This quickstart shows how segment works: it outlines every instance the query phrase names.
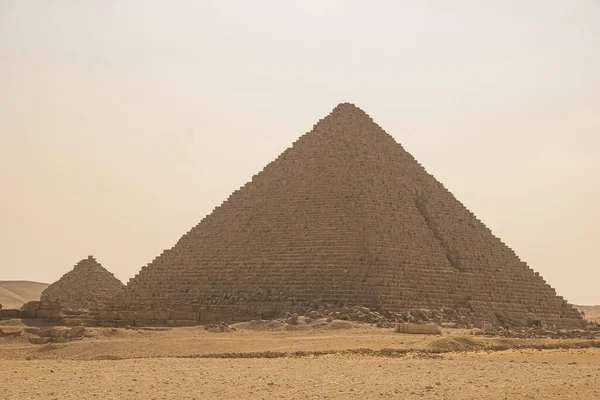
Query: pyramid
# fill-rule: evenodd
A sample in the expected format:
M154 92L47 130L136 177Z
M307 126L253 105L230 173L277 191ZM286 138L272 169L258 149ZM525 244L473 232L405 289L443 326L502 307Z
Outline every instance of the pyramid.
M64 275L57 281L46 288L42 293L40 299L44 303L60 303L61 308L78 310L87 309L98 309L115 295L120 290L124 288L123 283L107 270L90 255L75 265L73 269Z
M262 312L283 313L316 301L340 305L358 305L384 311L400 311L418 308L468 308L481 319L521 326L534 319L559 326L581 326L582 320L578 312L497 237L363 111L351 104L342 103L284 152L189 231L170 249L165 251L141 270L115 298L112 308L123 310L156 309L216 309L220 306L250 306Z

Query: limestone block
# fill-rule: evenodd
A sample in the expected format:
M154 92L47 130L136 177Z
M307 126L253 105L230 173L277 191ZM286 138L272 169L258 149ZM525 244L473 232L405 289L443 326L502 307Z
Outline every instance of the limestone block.
M120 319L116 320L116 326L119 327L123 327L134 326L135 324L134 320L133 320Z
M155 319L155 312L152 310L140 310L136 312L136 319L150 320Z
M165 320L151 319L138 319L134 321L135 326L144 327L148 327L165 326Z
M85 330L85 327L77 326L79 327L74 327L69 330L66 334L66 337L69 338L73 338L80 337L84 334Z
M136 311L118 311L118 314L117 319L122 320L135 320L137 317L138 319L138 312Z
M26 319L32 319L36 318L36 311L34 310L21 310L20 315L21 318Z
M154 311L153 319L165 320L170 319L170 311Z
M26 303L20 308L24 311L34 311L39 309L41 305L41 302L39 301L31 301Z
M7 330L0 329L0 337L18 337L22 335L23 330L19 329L15 329Z
M251 314L234 314L232 317L233 322L242 322L249 321L253 319L258 319L258 316Z
M220 317L218 313L207 311L201 311L199 317L199 321L202 323L218 322Z
M118 311L106 310L100 310L99 314L99 318L104 320L105 319L113 320L118 318Z
M186 311L171 311L170 315L170 319L175 320L198 320L198 313Z
M42 319L53 319L54 311L55 310L44 310L40 309L35 311L35 318Z
M46 344L51 342L53 338L49 337L29 337L29 343L34 344Z
M190 326L197 325L199 321L187 320L174 320L168 319L170 320L166 320L166 326L173 327L186 326Z

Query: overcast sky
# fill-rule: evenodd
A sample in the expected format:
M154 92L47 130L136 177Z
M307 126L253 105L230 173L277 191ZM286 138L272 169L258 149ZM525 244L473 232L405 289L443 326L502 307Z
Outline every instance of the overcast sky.
M340 102L353 102L368 113L566 299L574 303L600 304L600 273L597 250L600 233L600 0L406 1L257 0L253 1L52 1L0 0L0 280L17 279L53 282L90 253L124 282L181 236Z

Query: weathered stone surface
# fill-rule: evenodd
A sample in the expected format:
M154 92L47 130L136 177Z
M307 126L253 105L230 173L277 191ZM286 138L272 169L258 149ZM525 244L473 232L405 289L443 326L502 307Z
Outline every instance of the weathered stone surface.
M120 311L119 310L117 319L124 320L133 320L137 318L138 318L138 312L136 311Z
M171 313L168 311L154 311L153 319L164 320L170 319L171 317Z
M115 326L120 327L118 328L123 328L127 326L133 326L135 325L135 321L131 319L119 319L115 321ZM107 326L113 326L111 325L106 325ZM106 326L104 325L102 325L102 326Z
M87 336L87 332L85 327L74 327L70 328L64 327L49 327L47 328L27 328L25 331L30 335L28 339L30 343L35 344L62 343L81 339Z
M57 314L57 310L39 310L35 311L35 318L42 319L58 319L59 315Z
M70 271L64 275L56 282L47 287L42 293L40 298L42 305L46 303L56 302L60 303L60 308L78 310L96 309L100 307L113 297L113 296L125 286L111 273L104 268L91 256L82 260Z
M193 320L198 320L198 314L193 312L177 311L171 311L170 315L170 319L175 320L190 320L195 321Z
M138 319L134 321L134 325L139 327L158 326L165 326L165 320L151 319L146 320L142 319Z
M102 319L117 319L118 317L119 312L118 311L108 310L100 310L99 313L99 318Z
M191 326L196 325L199 323L197 321L191 320L174 320L168 319L170 320L166 320L166 326L172 327L183 326Z
M193 311L199 306L207 306L199 312L201 322L217 322L219 317L210 315L214 307L232 305L253 306L254 312L268 319L307 308L311 303L363 306L371 310L398 312L422 308L469 309L479 321L488 320L504 326L525 325L529 319L541 320L543 324L570 327L583 325L580 314L496 236L363 111L350 104L341 104L302 137L182 237L173 248L165 251L141 270L115 298L113 306L123 310L151 308L168 310ZM371 321L378 318L359 310L352 310L351 315L342 311L337 318Z
M0 337L17 337L22 335L23 330L19 329L0 329Z
M0 318L20 318L20 311L16 309L1 309L0 312Z
M21 311L34 311L40 309L41 305L41 301L30 301L26 303L21 307Z
M24 319L32 319L36 317L35 315L36 311L34 310L21 310L20 313L20 317Z
M53 338L49 337L31 337L28 339L31 344L46 344L51 342Z

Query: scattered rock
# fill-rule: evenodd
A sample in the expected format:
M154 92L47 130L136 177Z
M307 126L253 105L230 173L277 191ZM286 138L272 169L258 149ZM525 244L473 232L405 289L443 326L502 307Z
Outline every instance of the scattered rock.
M536 326L537 327L523 328L510 328L499 327L496 329L491 330L473 329L471 333L472 335L494 337L517 338L537 338L560 339L593 339L600 338L600 327L589 326L585 329L552 329Z
M79 340L85 337L89 337L90 334L85 327L78 326L73 328L63 327L35 328L26 328L24 331L30 335L28 339L31 344L64 343L75 340Z
M234 327L229 327L228 323L222 322L218 324L210 324L205 326L205 330L206 330L211 333L220 333L227 332L225 333L237 331Z

